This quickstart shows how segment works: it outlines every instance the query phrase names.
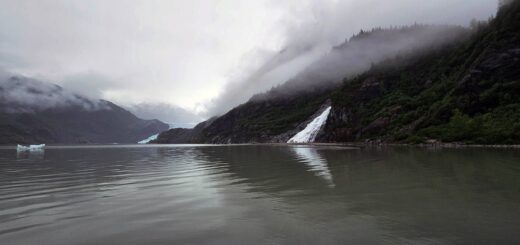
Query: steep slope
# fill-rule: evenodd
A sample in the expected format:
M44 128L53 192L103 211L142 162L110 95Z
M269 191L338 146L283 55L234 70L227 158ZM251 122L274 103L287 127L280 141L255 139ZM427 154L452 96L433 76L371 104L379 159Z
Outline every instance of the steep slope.
M209 122L202 123L195 130L183 130L173 129L160 135L155 143L237 143L260 142L285 142L302 130L328 106L332 108L325 125L315 140L319 142L346 142L372 140L390 142L422 142L432 138L448 142L461 141L472 143L520 143L519 80L519 2L514 1L500 10L496 18L487 23L474 23L472 32L458 28L415 25L411 27L388 29L375 29L370 32L362 32L334 50L328 55L288 82L266 93L255 96L248 102ZM391 44L393 39L399 42L421 36L440 35L440 29L447 38L416 46ZM375 56L374 63L366 65L368 58L357 59L364 56L361 47L389 47L395 50L376 48L378 54L385 50L384 55ZM361 60L360 68L349 68L355 60Z
M329 106L317 117L312 120L305 128L290 139L289 139L287 143L310 143L315 142L315 140L318 134L322 129L327 120L331 110L331 106Z
M323 105L326 104L331 92L330 88L325 89L316 89L313 91L302 91L296 96L276 96L268 99L250 101L234 109L222 116L211 119L198 125L193 129L172 129L159 135L158 139L152 143L249 143L253 142L260 143L273 142L284 143L295 134L306 126L310 120Z
M284 143L301 130L325 109L330 101L331 93L341 86L341 77L350 76L370 68L372 62L376 62L400 54L412 55L420 50L429 49L439 49L458 40L466 38L469 34L468 30L454 26L439 26L415 25L408 27L388 29L377 28L369 32L364 31L334 49L328 54L289 81L264 93L255 95L247 102L233 109L227 113L209 122L205 122L193 130L185 130L173 129L160 135L154 143L242 143L257 142L261 143L272 142ZM412 40L420 40L425 42L416 43Z
M410 142L423 142L429 139L451 142L455 141L490 144L501 143L520 143L520 1L515 1L500 10L496 18L487 24L481 24L473 37L458 48L430 54L418 59L408 59L396 58L383 63L354 79L345 81L345 85L333 95L333 108L323 135L319 140L329 142L338 142L367 140Z
M46 83L28 78L10 75L4 76L0 82L0 144L31 143L134 143L147 137L167 129L168 125L156 120L142 120L120 107L108 101L95 101L67 91L56 85Z

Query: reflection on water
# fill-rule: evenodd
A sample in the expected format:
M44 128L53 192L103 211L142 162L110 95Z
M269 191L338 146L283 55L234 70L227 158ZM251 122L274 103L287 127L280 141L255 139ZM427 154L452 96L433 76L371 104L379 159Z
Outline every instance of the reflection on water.
M26 159L39 160L43 160L44 158L45 151L42 149L37 149L39 150L25 151L16 151L16 155L17 159Z
M298 159L305 163L306 165L310 167L310 170L316 172L316 175L321 177L328 182L330 187L334 187L333 178L328 167L326 160L320 156L318 152L315 147L303 146L295 146L291 148L296 154Z
M320 147L282 146L126 146L48 147L44 154L18 155L14 149L0 149L0 238L2 244L284 244L518 244L520 240L517 233L520 228L520 151L500 149L421 149L411 148L353 149Z

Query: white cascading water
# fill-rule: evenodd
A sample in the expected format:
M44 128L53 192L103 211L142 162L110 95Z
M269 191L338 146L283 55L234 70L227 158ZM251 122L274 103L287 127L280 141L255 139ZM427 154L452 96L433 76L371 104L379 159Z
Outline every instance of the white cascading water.
M311 143L315 141L315 139L321 128L325 123L331 110L331 106L330 106L325 110L317 117L307 125L305 129L304 129L298 133L287 142L288 143Z

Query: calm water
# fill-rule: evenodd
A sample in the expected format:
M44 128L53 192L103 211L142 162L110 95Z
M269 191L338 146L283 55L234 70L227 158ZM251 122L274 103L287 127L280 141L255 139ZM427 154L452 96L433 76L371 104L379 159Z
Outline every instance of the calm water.
M18 154L12 149L0 149L0 244L520 244L520 150L490 149L419 149L415 148L351 149L330 147L251 146L101 146L97 147L49 147L44 153Z

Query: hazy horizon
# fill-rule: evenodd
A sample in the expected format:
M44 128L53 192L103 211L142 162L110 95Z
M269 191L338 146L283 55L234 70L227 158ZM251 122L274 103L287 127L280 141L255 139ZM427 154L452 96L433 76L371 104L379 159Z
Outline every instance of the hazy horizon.
M57 84L89 97L109 100L128 108L140 104L170 105L198 113L206 117L221 113L246 100L252 95L286 81L334 47L362 29L408 25L416 23L437 24L468 25L471 19L486 19L494 15L497 5L496 1L482 0L437 1L431 2L404 0L390 2L381 0L361 1L273 1L145 1L22 1L0 0L0 69ZM282 50L291 54L290 59L274 69L267 66ZM241 96L235 96L236 91L240 91Z

